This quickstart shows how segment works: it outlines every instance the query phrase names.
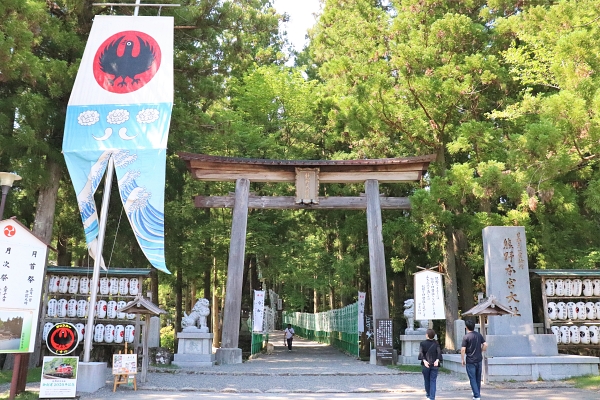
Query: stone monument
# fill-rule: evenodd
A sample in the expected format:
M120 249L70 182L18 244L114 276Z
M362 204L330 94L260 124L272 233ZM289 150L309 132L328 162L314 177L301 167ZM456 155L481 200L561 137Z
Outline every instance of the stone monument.
M487 374L490 381L519 380L554 380L590 374L598 375L598 357L579 356L558 354L557 342L554 334L535 334L533 327L531 293L525 232L524 227L504 226L491 226L483 229L483 249L487 297L493 296L512 311L513 315L489 316L486 339L488 348L486 356L489 370ZM444 357L444 366L453 371L464 374L465 370L461 363L460 355L447 353Z
M215 365L215 356L212 352L212 348L213 334L209 332L207 325L207 317L210 313L209 302L207 299L199 299L188 316L184 311L184 316L182 319L182 326L183 330L177 334L178 344L178 352L174 356L173 364L182 367L194 367L211 366Z

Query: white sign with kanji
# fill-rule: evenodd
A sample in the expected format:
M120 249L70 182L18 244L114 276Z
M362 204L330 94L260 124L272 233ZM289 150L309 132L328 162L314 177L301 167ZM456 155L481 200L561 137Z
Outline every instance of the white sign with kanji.
M48 246L30 232L31 231L14 219L0 221L0 353L22 353L33 352L34 348L38 322L39 310L47 251Z
M264 310L265 305L264 301L265 297L265 291L254 290L254 299L253 316L252 320L253 324L253 332L263 332L263 328Z
M414 273L414 294L415 320L426 320L445 319L444 303L442 277L441 273L427 270Z

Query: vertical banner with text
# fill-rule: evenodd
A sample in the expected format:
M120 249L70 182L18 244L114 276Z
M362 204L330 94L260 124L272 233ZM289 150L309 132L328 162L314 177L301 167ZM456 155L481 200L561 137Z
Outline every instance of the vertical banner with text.
M265 291L254 290L253 316L252 321L253 327L252 332L263 332L264 309L264 305Z
M366 293L364 292L358 292L358 332L361 333L365 331L365 305Z

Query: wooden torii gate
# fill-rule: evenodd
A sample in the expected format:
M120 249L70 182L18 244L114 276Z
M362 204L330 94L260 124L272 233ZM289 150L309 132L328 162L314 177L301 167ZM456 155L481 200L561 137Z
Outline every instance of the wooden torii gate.
M374 320L389 318L387 283L382 232L381 209L410 209L409 198L397 197L380 197L379 182L388 183L419 181L431 162L435 160L435 155L402 158L349 160L318 160L304 161L255 159L225 157L186 153L178 153L179 157L185 161L194 178L204 181L236 181L235 194L227 196L195 196L195 206L199 208L233 208L232 225L222 332L221 348L217 349L216 357L218 364L233 364L242 362L242 352L238 346L240 322L242 287L248 208L274 209L366 209L367 219L373 316ZM364 183L366 196L354 197L319 197L319 183ZM284 182L295 183L296 196L256 196L249 193L250 182Z

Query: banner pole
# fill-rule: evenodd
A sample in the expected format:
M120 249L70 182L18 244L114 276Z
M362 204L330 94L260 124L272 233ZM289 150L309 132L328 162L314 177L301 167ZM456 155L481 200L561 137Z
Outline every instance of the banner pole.
M86 325L84 348L84 355L83 362L90 362L91 345L93 334L95 308L97 296L97 289L99 281L100 269L102 258L102 251L106 228L108 210L114 170L114 161L112 155L109 158L106 173L104 189L99 224L99 230L97 240L96 256L94 260L94 266L91 285L90 283L90 299L88 311L88 317Z

